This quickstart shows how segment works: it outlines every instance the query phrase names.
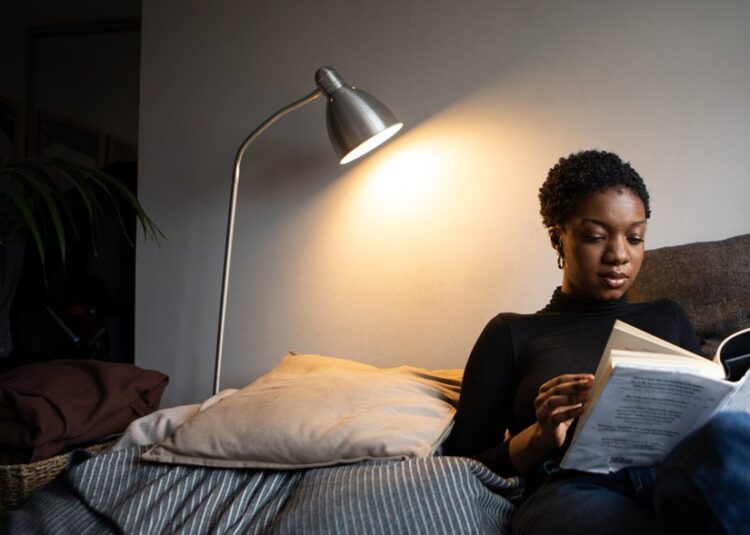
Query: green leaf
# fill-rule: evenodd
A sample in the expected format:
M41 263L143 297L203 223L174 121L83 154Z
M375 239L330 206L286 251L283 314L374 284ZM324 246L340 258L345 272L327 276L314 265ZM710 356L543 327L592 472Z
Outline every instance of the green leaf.
M133 210L140 223L146 238L150 238L159 244L159 238L166 238L161 231L153 222L142 207L136 196L123 184L118 180L98 170L87 168L78 164L70 164L89 175L89 178L102 188L113 199L112 190L118 192L121 196ZM124 221L120 220L123 226ZM123 232L126 232L124 225Z
M89 227L91 231L91 243L93 255L98 257L101 240L100 223L104 215L104 210L89 179L85 173L73 168L67 170L67 175L78 191L87 208L89 215Z
M113 206L122 232L131 247L134 247L134 242L129 235L127 227L123 218L117 201L112 191L104 183L109 177L105 174L92 171L88 171L88 178L95 184L101 188L101 191L105 193L109 198ZM112 182L119 184L120 183L112 178ZM105 180L101 180L103 176Z
M62 209L62 211L66 216L75 237L78 238L80 235L71 206L64 194L58 194L56 197L57 201Z
M52 188L42 180L33 174L29 173L19 173L15 176L20 176L26 179L31 186L37 191L48 208L49 216L52 222L58 242L60 252L63 263L65 263L67 250L65 233L59 211L55 200L52 195Z
M46 279L46 271L45 252L39 229L34 218L32 209L28 204L25 199L15 191L11 189L6 189L5 192L22 215L28 226L33 236L40 256L43 269Z
M125 212L132 210L144 232L144 237L158 242L164 235L147 214L134 194L118 180L98 170L56 158L45 158L8 164L0 164L0 231L21 225L26 227L33 236L46 275L46 259L51 245L45 243L44 230L52 228L54 248L59 248L64 263L66 259L68 240L66 229L76 237L80 235L68 192L76 192L82 201L87 213L86 227L91 231L91 244L94 254L98 255L102 234L102 221L108 212L114 211L121 230L129 243L133 244L126 221ZM115 205L111 208L102 204L105 198Z

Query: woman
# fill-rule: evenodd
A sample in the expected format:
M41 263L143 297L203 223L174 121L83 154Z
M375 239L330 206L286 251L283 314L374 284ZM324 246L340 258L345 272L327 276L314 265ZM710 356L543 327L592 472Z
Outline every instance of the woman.
M480 335L466 365L462 392L452 434L446 443L446 453L473 457L501 475L522 475L526 483L525 500L514 517L514 532L525 533L660 533L664 527L684 530L686 516L680 512L687 498L699 503L692 508L697 515L687 526L721 532L718 521L697 494L682 495L681 473L662 477L656 467L626 469L606 476L559 469L558 465L573 433L569 430L588 398L594 371L616 318L699 354L700 344L681 306L668 300L637 304L627 303L627 292L637 276L643 259L647 220L650 215L649 196L639 173L613 153L587 150L561 159L550 171L540 191L541 213L564 277L546 307L533 315L502 313L491 320ZM654 493L657 477L661 486Z

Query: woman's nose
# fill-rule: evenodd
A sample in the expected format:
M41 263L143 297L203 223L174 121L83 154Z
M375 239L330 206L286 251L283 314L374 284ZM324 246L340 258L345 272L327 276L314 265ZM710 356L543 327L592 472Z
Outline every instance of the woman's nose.
M605 262L617 265L627 263L629 259L628 249L625 240L617 238L609 241L607 252L605 252Z

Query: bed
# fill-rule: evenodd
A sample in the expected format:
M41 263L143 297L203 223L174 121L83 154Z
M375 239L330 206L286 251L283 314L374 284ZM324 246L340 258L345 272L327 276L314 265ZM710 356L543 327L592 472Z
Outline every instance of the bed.
M438 455L440 446L450 430L460 388L462 370L428 370L407 366L380 368L338 357L289 354L272 371L240 390L222 392L200 404L160 410L134 421L114 447L102 454L74 451L68 468L50 485L34 494L19 508L0 516L0 529L13 533L410 533L505 533L522 485L518 478L501 478L474 460Z
M0 525L9 533L288 533L504 533L513 508L505 496L515 484L496 476L477 462L459 458L439 457L398 461L379 461L305 470L282 471L225 469L144 463L140 460L141 448L131 447L86 459L76 458L72 467L49 487L35 494L20 510L6 514Z
M20 508L0 515L0 531L14 533L411 533L507 533L513 509L523 487L519 478L501 478L473 459L440 456L440 444L449 433L460 389L461 370L426 370L407 366L385 369L334 357L289 354L271 372L237 392L223 392L200 405L164 409L133 422L115 447L97 456L81 450L73 454L68 468L50 485L32 495ZM650 250L632 298L646 300L668 297L683 303L708 351L727 333L750 324L750 235L719 241Z

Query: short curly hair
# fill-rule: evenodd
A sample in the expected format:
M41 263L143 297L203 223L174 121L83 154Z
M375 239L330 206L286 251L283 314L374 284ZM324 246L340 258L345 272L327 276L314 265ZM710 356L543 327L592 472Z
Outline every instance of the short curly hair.
M610 152L595 150L588 150L571 154L566 158L561 158L555 166L551 168L544 183L539 190L540 210L545 227L550 228L557 226L563 227L580 202L592 193L612 188L628 188L642 200L647 218L651 215L648 191L642 178L627 162L623 162L618 155Z

